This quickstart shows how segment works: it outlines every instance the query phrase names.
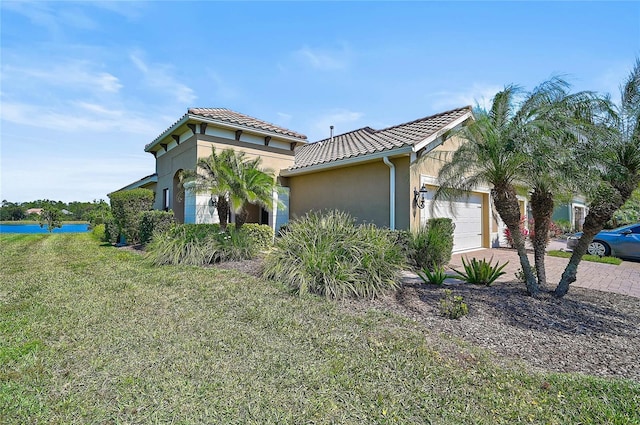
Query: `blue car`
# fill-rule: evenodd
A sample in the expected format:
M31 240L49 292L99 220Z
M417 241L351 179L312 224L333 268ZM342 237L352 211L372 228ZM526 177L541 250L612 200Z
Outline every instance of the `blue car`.
M629 225L609 230L604 230L598 233L588 248L588 254L603 256L612 256L624 258L640 260L640 223ZM582 235L581 231L572 236L567 239L567 248L574 249L578 242L578 240Z

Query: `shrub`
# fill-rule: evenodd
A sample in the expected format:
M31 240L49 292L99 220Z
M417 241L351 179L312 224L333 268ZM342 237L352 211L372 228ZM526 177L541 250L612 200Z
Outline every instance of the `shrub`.
M105 237L106 235L106 228L105 224L98 224L93 227L92 232L92 236L98 240L101 241L106 241Z
M246 223L239 230L229 226L226 232L218 233L215 238L218 243L215 261L235 261L255 258L260 250L259 246L255 241L251 233L245 231Z
M450 218L433 218L428 220L427 224L419 228L416 232L412 233L409 246L410 250L410 255L417 267L423 269L433 267L443 267L450 261L453 247L453 238L454 226Z
M554 222L550 220L548 233L546 241L547 245L550 239L559 236L563 233L562 229ZM528 238L533 242L535 235L535 219L529 219L529 223Z
M107 217L104 222L105 228L104 241L112 244L116 244L118 242L118 238L120 233L118 227L114 218L112 217Z
M216 257L216 253L218 248L218 241L213 237L208 237L201 239L195 239L189 237L187 228L180 226L172 230L156 234L146 248L146 258L156 265L164 265L169 264L176 265L180 264L189 265L203 265L212 263Z
M252 223L246 223L241 227L241 231L246 232L249 237L253 242L259 249L265 249L273 245L274 235L273 229L267 225L263 225Z
M427 268L423 268L422 272L418 271L417 273L420 278L426 283L431 284L442 285L447 277L448 277L443 267L438 267L434 264L431 271Z
M173 211L168 211L168 212L156 210L151 210L149 211L144 211L140 213L140 221L139 236L141 244L147 244L152 238L155 232L164 232L170 229L175 222L175 219Z
M154 198L153 191L146 189L139 188L130 190L114 192L109 195L111 203L112 213L119 230L129 244L135 244L140 242L139 232L140 224L140 212L151 210Z
M500 267L497 261L495 265L491 264L493 258L492 256L488 263L484 258L480 261L474 258L468 264L463 257L462 260L465 271L463 272L453 269L457 273L459 278L471 284L479 284L489 286L498 278L507 273L502 271L507 266L508 262L505 263Z
M561 219L555 221L555 225L559 227L560 231L563 233L570 233L572 228L571 223L569 220Z
M519 226L520 232L524 240L527 238L529 234L529 230L525 228L525 218L523 217L520 221ZM504 228L504 235L508 245L512 248L515 248L513 240L511 236L511 232L508 228Z
M248 232L244 232L243 229L237 230L230 225L224 233L217 224L179 224L164 232L157 232L147 246L147 259L156 265L174 264L197 265L205 265L217 262L248 259L254 258L258 252L258 248Z
M406 260L412 260L412 250L411 245L412 235L410 231L404 230L387 230L388 235L391 239L400 249L402 253Z
M396 289L398 285L396 277L405 262L400 249L389 236L387 231L368 224L356 226L353 219L346 212L330 211L325 214L311 213L296 221L290 222L287 231L276 241L275 248L266 256L263 274L265 278L281 281L297 294L312 293L322 295L328 298L339 298L354 296L373 298L388 289Z
M454 296L451 290L447 289L444 292L444 297L440 299L439 305L440 311L442 315L451 319L457 319L467 314L468 314L468 306L464 301L462 296Z
M550 224L549 231L549 235L551 238L555 238L562 235L564 231L557 223L552 221Z

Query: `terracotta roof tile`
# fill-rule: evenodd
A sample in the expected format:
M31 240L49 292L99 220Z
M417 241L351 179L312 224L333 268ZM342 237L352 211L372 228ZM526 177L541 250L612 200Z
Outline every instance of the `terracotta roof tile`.
M308 138L304 135L282 127L277 126L271 123L254 118L225 108L188 108L188 114L230 123L233 124L269 131L300 139L303 141Z
M325 139L296 148L295 153L295 164L289 169L298 169L310 166L363 155L414 145L422 141L467 114L471 112L471 107L467 106L398 125L379 130L366 127Z

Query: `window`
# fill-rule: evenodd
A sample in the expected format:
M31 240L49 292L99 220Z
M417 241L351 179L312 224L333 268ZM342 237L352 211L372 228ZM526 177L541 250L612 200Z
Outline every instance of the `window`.
M167 188L163 189L163 209L166 211L170 210L169 209L169 190L170 189Z
M630 229L633 234L640 234L640 226L635 226Z

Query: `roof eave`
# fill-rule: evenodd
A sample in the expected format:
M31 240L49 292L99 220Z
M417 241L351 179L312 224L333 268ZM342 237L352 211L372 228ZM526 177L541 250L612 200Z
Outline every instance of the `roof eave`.
M149 175L129 184L117 190L108 194L109 195L113 193L121 191L134 189L150 183L157 183L158 179L158 177L157 172L153 174Z
M156 146L180 127L192 120L214 125L225 128L235 130L241 130L249 132L267 135L274 135L279 138L287 141L304 144L308 143L306 139L304 139L268 130L261 129L249 126L231 123L224 121L203 117L199 115L191 114L187 113L177 122L161 134L152 142L145 147L145 152L151 152L155 146Z
M464 114L460 117L438 130L434 133L419 142L414 145L414 152L418 152L422 149L426 147L431 143L435 141L445 133L455 128L463 123L470 118L474 120L473 115L471 110L470 110ZM437 145L431 147L433 150Z
M190 114L185 114L183 117L157 137L152 142L145 146L145 152L151 152L153 147L154 147L176 130L178 128L188 122L190 118Z
M266 135L275 135L279 138L283 139L290 142L296 142L305 144L308 143L306 139L288 135L274 131L262 129L255 127L232 123L226 121L218 120L211 118L203 117L198 115L188 114L192 119L230 129L237 130L247 130L245 131Z
M288 177L312 173L336 168L340 168L379 159L386 157L405 155L412 153L413 149L414 148L410 145L388 150L379 151L369 154L360 155L343 159L316 164L305 167L281 170L279 175L283 177Z

